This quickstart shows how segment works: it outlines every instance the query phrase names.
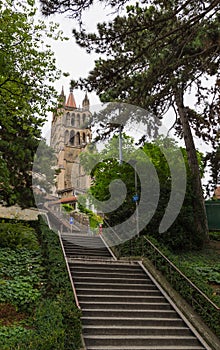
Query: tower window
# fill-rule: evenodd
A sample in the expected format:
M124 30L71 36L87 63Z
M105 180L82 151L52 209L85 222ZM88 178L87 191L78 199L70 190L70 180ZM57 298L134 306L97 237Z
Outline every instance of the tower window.
M71 145L74 145L75 141L75 133L72 129L70 133L70 137L69 141Z
M86 121L86 115L87 114L83 113L82 122L83 120L83 125L85 125Z
M72 116L71 121L71 126L74 126L75 122L74 118Z
M80 114L77 114L76 121L76 127L80 127Z
M86 143L86 134L84 132L82 136L83 136L83 143Z
M75 144L76 146L80 145L80 134L81 133L77 132L76 137L76 143Z

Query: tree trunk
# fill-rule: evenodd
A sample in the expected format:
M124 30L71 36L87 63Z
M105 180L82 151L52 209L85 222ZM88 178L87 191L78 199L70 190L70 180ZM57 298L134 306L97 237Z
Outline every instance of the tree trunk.
M188 119L187 109L184 105L183 98L183 89L178 89L175 93L175 101L180 119L181 124L185 143L188 160L188 162L192 177L192 184L194 192L193 208L194 212L194 221L196 230L199 235L203 239L203 244L209 242L208 226L205 205L203 195L203 191L202 189L200 171L197 156L197 154L192 134Z

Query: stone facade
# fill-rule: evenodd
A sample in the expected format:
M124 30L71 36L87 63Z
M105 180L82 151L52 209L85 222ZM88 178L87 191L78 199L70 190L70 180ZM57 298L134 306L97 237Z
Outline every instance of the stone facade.
M85 173L80 163L79 154L83 152L91 141L91 130L89 127L89 123L91 118L91 114L89 110L90 104L86 93L82 104L82 108L77 108L72 89L71 89L67 101L63 89L59 97L58 106L56 111L53 115L51 133L51 140L50 145L55 151L60 172L57 177L56 186L56 191L59 197L66 197L83 193L90 187L90 178Z

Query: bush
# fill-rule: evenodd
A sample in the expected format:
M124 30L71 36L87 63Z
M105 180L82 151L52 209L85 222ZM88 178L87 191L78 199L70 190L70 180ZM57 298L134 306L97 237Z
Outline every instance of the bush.
M209 236L211 240L220 241L220 231L215 231L217 232L211 232L210 231Z
M58 236L48 228L41 218L37 225L32 223L37 231L36 235L32 229L19 223L19 227L25 228L34 235L34 242L39 242L42 244L37 244L38 250L29 250L25 247L13 250L9 248L4 248L0 249L0 264L1 268L0 277L0 302L6 303L15 305L18 311L29 311L24 315L28 316L17 323L10 326L0 327L0 350L76 350L80 348L81 344L81 333L80 312L74 302L74 298L63 255ZM17 242L20 242L15 233L16 242L11 239L9 242L12 246L18 247ZM33 248L33 244L28 244L29 248ZM9 223L9 228L13 227L13 224Z
M30 329L27 329L21 326L17 325L15 326L9 327L3 326L5 327L0 327L0 346L1 350L25 350L29 349L26 346L29 341L33 335L34 331ZM22 343L22 347L20 346Z
M70 350L79 349L81 345L81 326L80 317L81 313L74 302L74 297L65 262L61 248L58 235L56 233L49 229L42 218L40 218L40 223L38 233L42 251L44 262L45 271L47 279L46 290L46 296L55 301L55 302L59 301L60 311L62 315L64 334L64 346L65 350ZM53 347L52 350L60 350L60 348Z
M26 225L19 223L7 223L3 222L0 226L0 247L3 248L7 247L8 248L15 249L23 247L34 250L39 248L39 246L37 238L34 229Z

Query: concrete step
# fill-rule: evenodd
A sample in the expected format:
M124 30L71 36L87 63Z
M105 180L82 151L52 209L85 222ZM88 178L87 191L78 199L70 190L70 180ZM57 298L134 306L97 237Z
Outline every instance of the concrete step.
M179 318L165 318L167 317L161 318L162 317L155 318L157 317L151 318L153 317L147 318L148 317L142 318L138 317L134 318L126 317L97 317L93 316L89 317L82 316L82 320L83 326L91 325L92 326L101 326L105 329L107 327L118 327L118 329L121 329L121 327L128 327L128 328L133 326L137 328L138 329L141 327L185 327L185 323Z
M111 309L112 310L114 309L119 310L117 309L129 310L172 310L172 308L170 304L166 302L164 303L150 303L142 302L144 303L132 302L122 302L120 303L112 301L105 302L95 301L97 302L92 301L88 301L86 302L82 301L81 300L80 305L82 309L103 309L107 310Z
M65 248L66 255L70 257L73 256L82 256L82 257L86 256L90 256L101 257L105 256L106 257L111 257L111 255L107 252L104 250L102 251L87 249L88 250L84 249L84 250L77 248L75 249L71 248L67 248L63 247Z
M119 295L115 295L115 293L110 295L104 294L96 295L98 294L87 296L89 295L78 294L78 300L81 302L90 302L90 301L94 303L97 302L109 302L111 299L111 302L120 303L124 303L122 302L129 303L145 303L143 302L152 303L159 303L164 302L167 300L162 296L152 296L144 295L146 296L138 295L133 295L129 296L125 295L123 296Z
M116 318L117 317L121 318L125 317L130 318L161 318L177 318L177 313L173 310L157 310L151 309L147 310L131 309L125 309L121 308L117 309L109 309L101 308L97 309L93 308L89 308L91 309L82 309L84 317L112 317Z
M115 261L108 249L102 246L100 250L95 246L95 242L91 236L86 243L92 245L88 247L78 246L76 243L86 244L82 237L71 237L71 242L64 242L65 250L66 254L69 258L68 262L70 270L80 306L82 311L82 318L83 336L87 350L125 350L129 349L162 350L206 350L197 338L170 303L161 289L155 284L153 278L136 262L130 261Z
M136 346L131 346L127 345L127 346L124 345L120 347L118 346L108 346L110 345L102 346L104 345L98 346L99 345L94 346L90 345L92 346L87 347L87 350L204 350L204 347L197 345L192 346L176 345L169 345L161 346L163 345L155 346L150 346L146 345L144 346L140 346L134 345Z
M135 326L109 326L104 328L102 325L98 326L96 325L94 326L88 325L84 326L83 327L83 333L86 335L152 335L168 335L173 336L177 335L177 336L181 335L186 336L192 336L192 332L190 331L188 327L180 327L172 326L174 327L168 326L165 327L161 326L140 326L138 327L134 325Z
M149 336L141 335L136 336L118 335L103 336L95 335L84 335L84 340L87 347L89 348L90 345L95 346L104 346L108 343L108 346L127 346L127 345L143 346L147 344L147 346L170 346L168 345L177 346L182 346L180 345L189 346L199 346L199 342L197 340L194 336L170 336L166 335L162 336L156 335Z
M127 274L129 274L133 272L141 273L147 275L140 268L140 266L136 263L132 263L128 264L123 262L119 263L115 261L111 264L106 264L98 260L97 262L92 263L87 261L83 261L75 262L72 264L70 264L70 267L74 267L78 269L80 272L80 269L84 270L88 272L90 271L94 271L98 270L111 273L112 272L121 272Z
M85 277L90 277L107 278L105 277L114 278L125 279L125 280L129 279L133 279L134 280L141 279L145 281L147 278L148 282L150 279L146 277L147 276L143 273L139 273L135 274L135 272L131 273L115 272L111 271L113 272L106 273L108 272L98 270L94 271L87 271L80 269L78 269L70 265L70 271L74 273L74 276Z
M114 290L116 289L125 290L123 289L128 290L130 289L134 291L139 290L143 291L157 290L156 286L151 283L152 284L146 284L148 283L142 284L131 283L129 284L126 283L122 284L121 285L119 280L117 283L102 282L98 282L98 283L94 280L83 280L83 282L82 282L79 280L73 278L76 288L78 288L80 285L80 288L85 287L90 288L88 287L94 288L98 290L103 289Z
M98 274L95 278L95 276L87 276L75 274L73 272L74 278L74 280L77 281L92 283L96 283L96 284L100 283L114 284L119 284L119 283L128 285L127 284L131 285L133 284L137 285L138 284L144 286L151 285L149 284L153 285L153 283L149 280L151 279L138 278L134 279L131 277L112 277L100 277Z

